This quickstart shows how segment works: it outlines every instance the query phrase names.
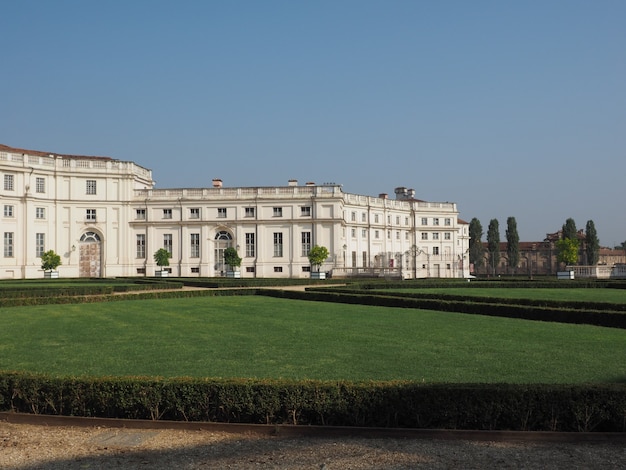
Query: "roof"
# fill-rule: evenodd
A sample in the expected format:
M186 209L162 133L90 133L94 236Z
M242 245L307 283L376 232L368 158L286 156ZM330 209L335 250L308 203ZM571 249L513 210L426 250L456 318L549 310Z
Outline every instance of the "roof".
M0 143L0 152L7 152L12 153L25 154L35 156L56 156L68 158L93 159L106 160L113 161L118 160L109 157L95 156L72 155L41 151L24 149L11 147Z

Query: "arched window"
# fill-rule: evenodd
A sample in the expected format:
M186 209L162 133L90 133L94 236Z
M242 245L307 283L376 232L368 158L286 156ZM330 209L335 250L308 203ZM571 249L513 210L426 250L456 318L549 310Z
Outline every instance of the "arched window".
M219 231L215 237L215 250L214 254L215 258L215 268L216 272L222 273L225 268L224 257L224 253L225 249L232 246L232 236L229 232L225 231Z
M81 236L80 241L83 242L101 242L100 238L98 234L93 232L86 232Z

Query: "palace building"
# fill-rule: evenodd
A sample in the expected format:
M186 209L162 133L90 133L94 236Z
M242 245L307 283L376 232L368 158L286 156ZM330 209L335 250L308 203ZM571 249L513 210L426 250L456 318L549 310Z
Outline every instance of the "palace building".
M414 190L398 186L393 199L382 193L376 197L346 193L339 184L300 184L292 179L284 186L228 187L219 179L214 179L209 187L156 189L151 171L133 162L104 157L65 155L0 146L0 157L3 252L0 258L0 279L42 278L41 254L51 249L61 256L62 264L58 269L61 277L96 277L153 276L158 269L153 259L155 250L164 248L171 253L169 270L172 276L223 276L228 267L224 265L223 254L226 247L235 247L242 258L241 277L309 277L311 269L307 254L314 245L325 246L331 254L321 269L335 277L360 276L410 278L463 278L469 276L468 248L469 244L468 224L460 219L456 204L448 202L428 202L416 199Z

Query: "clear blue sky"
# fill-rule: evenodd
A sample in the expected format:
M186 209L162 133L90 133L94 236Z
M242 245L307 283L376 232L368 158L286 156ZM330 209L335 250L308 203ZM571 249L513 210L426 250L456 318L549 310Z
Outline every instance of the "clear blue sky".
M419 199L456 202L464 220L479 219L486 234L490 219L498 219L504 242L507 216L515 216L522 241L541 240L572 216L579 229L593 219L602 245L612 246L626 240L626 0L456 1L335 0L174 1L2 0L0 144L59 153L98 155L133 161L152 170L158 187L207 187L216 176L227 186L269 186L286 184L288 180L341 183L345 192L374 195L402 186L414 188Z

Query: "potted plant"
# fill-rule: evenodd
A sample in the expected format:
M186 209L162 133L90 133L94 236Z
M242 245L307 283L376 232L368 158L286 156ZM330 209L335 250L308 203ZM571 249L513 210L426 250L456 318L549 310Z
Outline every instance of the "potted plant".
M59 265L61 265L61 257L52 250L50 250L41 254L41 267L44 271L44 278L58 278L60 274L56 270Z
M236 249L232 247L228 247L224 252L224 263L230 267L226 273L227 277L240 278L240 272L239 268L242 262L242 258L238 254Z
M326 279L326 272L320 272L321 265L325 262L329 255L329 252L327 248L323 246L315 245L310 251L308 255L309 260L311 265L314 269L311 273L311 279Z
M161 270L155 271L155 275L159 277L168 277L169 271L163 268L169 266L169 259L171 255L165 248L161 248L154 253L154 260Z

